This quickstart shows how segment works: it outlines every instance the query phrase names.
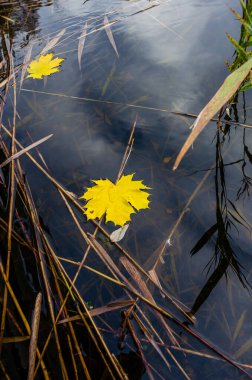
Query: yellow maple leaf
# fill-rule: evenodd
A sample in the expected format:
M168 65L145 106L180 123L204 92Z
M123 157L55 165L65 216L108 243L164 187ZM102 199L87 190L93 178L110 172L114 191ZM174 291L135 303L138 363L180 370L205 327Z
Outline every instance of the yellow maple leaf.
M48 76L52 74L60 71L59 66L64 59L62 58L58 58L52 59L53 57L53 53L51 53L44 55L39 55L41 56L37 59L39 60L33 60L27 68L27 70L29 74L27 78L31 77L35 79L42 79L42 76Z
M93 180L95 186L88 188L81 198L87 201L86 205L82 207L85 209L84 213L87 217L89 219L101 218L106 213L106 222L112 221L116 225L122 226L127 222L131 220L130 215L141 209L149 208L149 202L148 198L150 194L144 190L151 189L139 181L132 180L134 174L124 176L124 174L116 184L107 179L103 180Z

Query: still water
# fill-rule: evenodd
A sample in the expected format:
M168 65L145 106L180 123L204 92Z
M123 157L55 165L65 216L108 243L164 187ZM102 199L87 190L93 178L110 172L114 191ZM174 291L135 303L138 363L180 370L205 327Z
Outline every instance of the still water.
M251 330L251 246L252 213L250 196L252 139L251 130L230 124L223 124L224 133L216 134L216 123L210 123L174 173L172 166L176 156L189 133L193 118L170 113L198 114L229 73L224 61L232 62L234 50L226 36L226 32L239 39L240 25L228 7L232 7L241 12L238 1L161 0L157 2L149 1L54 0L49 2L27 2L26 7L8 3L4 14L16 22L8 24L14 40L16 64L21 64L27 51L32 44L32 57L36 57L48 41L66 27L65 34L53 50L56 55L65 59L60 73L48 77L46 81L25 79L18 95L17 109L19 116L17 124L17 137L25 146L30 143L27 131L34 141L53 132L53 137L39 148L51 173L67 189L80 197L92 179L107 178L115 181L133 124L137 120L133 149L125 170L152 188L150 209L135 215L126 236L121 244L145 270L152 270L163 243L167 241L164 253L156 268L162 287L170 294L187 306L196 319L194 329L223 352L239 362L250 365L252 349ZM50 234L59 256L77 261L81 260L83 253L83 243L56 190L27 158L21 158L41 218ZM178 328L177 333L188 352L183 355L177 348L172 351L192 379L244 379L248 377L222 361L204 357L202 353L212 353ZM84 271L78 279L77 286L86 301L97 307L120 297L121 293L107 282ZM240 95L235 108L230 107L231 120L252 125L251 95L248 91L244 96ZM155 378L180 379L185 378L173 363L170 373L160 358L147 345L146 356L156 370ZM86 21L88 30L80 66L78 62L78 41ZM110 23L115 43L113 47L103 26L105 13ZM127 347L121 352L117 344L117 337L106 336L115 355L127 351ZM10 99L5 107L4 122L8 120L12 107ZM87 264L99 267L94 258L89 255ZM159 294L155 294L160 304L167 308L166 303ZM120 321L115 316L114 329L119 328ZM71 265L65 265L70 274L75 272ZM91 229L86 222L82 221L84 228ZM107 230L112 231L115 227L108 225ZM146 372L141 378L148 379Z

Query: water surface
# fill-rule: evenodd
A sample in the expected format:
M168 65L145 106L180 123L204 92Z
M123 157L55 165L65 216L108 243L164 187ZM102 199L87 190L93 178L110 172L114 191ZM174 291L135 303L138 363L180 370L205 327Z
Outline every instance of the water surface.
M234 51L226 36L226 31L238 40L240 27L228 7L239 9L238 1L160 1L158 6L145 9L157 3L146 1L69 1L59 0L52 3L41 2L32 11L31 21L24 27L13 27L16 61L21 63L29 46L33 44L32 56L36 57L50 38L66 27L66 32L54 51L56 55L65 59L61 72L50 77L45 81L26 79L18 96L18 112L20 116L17 126L17 136L24 145L30 143L27 131L34 140L52 133L54 137L39 148L52 174L70 191L80 197L92 179L103 178L116 179L133 123L137 119L133 150L125 170L126 174L136 172L135 176L152 188L151 207L135 216L122 245L138 263L148 270L152 269L163 242L169 238L164 255L156 268L162 286L171 294L186 305L196 317L195 330L224 352L240 362L249 364L251 355L250 327L251 297L248 287L251 280L251 202L250 198L251 154L251 130L232 125L224 125L225 134L216 135L216 123L210 123L189 152L176 172L171 170L175 157L189 133L193 119L172 114L171 111L198 114L229 73L224 61L232 62ZM84 245L56 190L32 164L29 159L22 160L42 221L50 232L59 256L80 261L83 255ZM206 349L182 331L175 330L194 352L183 355L178 351L172 350L193 379L240 379L241 375L231 366L219 361L200 357L197 353ZM96 308L123 295L119 290L84 270L78 281L78 289ZM230 108L232 120L251 124L250 92L239 97L235 115L234 109ZM164 378L183 379L183 375L172 365L171 374L156 355L146 347L146 358L154 358L153 365ZM77 57L78 39L86 21L89 33L86 39L80 70ZM115 52L102 25L105 13L110 21L117 21L111 28L119 55ZM215 230L211 238L194 256L190 252L208 229ZM89 255L87 264L99 268L102 264L95 258ZM120 353L115 338L107 336L116 355ZM8 101L4 117L6 121L13 105ZM155 291L155 295L164 308L169 306ZM186 212L178 225L176 224L184 208ZM115 330L121 322L115 317ZM71 274L75 268L65 265ZM17 19L23 15L16 8ZM113 225L108 225L106 230L113 231ZM91 229L84 219L83 226Z

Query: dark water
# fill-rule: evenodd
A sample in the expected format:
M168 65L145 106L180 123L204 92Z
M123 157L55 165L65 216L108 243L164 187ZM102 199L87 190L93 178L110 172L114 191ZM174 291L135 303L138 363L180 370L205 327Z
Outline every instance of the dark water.
M52 133L54 137L39 148L52 174L70 191L80 196L91 179L103 178L116 179L132 125L137 117L134 147L126 167L125 173L136 173L136 178L141 179L152 188L151 208L136 215L122 244L145 270L151 270L156 260L159 247L169 238L163 258L163 264L158 263L157 270L161 284L165 289L188 307L196 317L195 330L240 363L250 364L252 350L251 329L251 292L247 288L251 282L251 227L252 219L250 194L252 153L251 130L232 125L223 124L224 134L216 135L216 123L210 123L189 152L176 172L171 171L175 157L187 136L193 119L172 114L168 111L197 114L219 87L228 72L223 60L233 61L233 48L226 38L226 31L238 40L241 27L230 11L229 6L239 9L238 1L160 1L159 5L143 12L139 12L154 3L149 1L59 1L45 2L32 7L28 24L11 25L15 46L16 62L21 63L29 45L33 44L32 57L36 56L50 38L66 27L66 32L54 51L57 56L65 58L61 72L50 77L45 81L26 79L18 96L17 108L20 118L17 124L17 136L25 146L30 142L26 132L35 140ZM25 157L22 161L43 223L49 230L59 256L80 261L85 247L56 190ZM232 367L218 360L204 358L196 354L207 350L180 330L183 346L193 351L185 356L178 351L172 350L192 379L240 379L244 377ZM122 295L119 290L87 272L80 275L77 286L86 300L98 307ZM231 120L251 124L250 92L240 95L236 107L230 107ZM173 364L169 374L163 362L147 347L146 356L165 379L180 379L184 378ZM77 56L78 37L86 20L90 33L86 39L80 72ZM115 53L104 30L97 30L102 26L105 12L110 20L119 21L111 27L119 55ZM19 19L24 16L20 9L14 7L7 17ZM206 242L194 256L190 253L203 235ZM105 335L115 353L119 353L115 339ZM8 100L3 121L7 120L13 105ZM89 255L88 264L99 268L101 263ZM73 266L65 266L70 274L75 272ZM205 234L209 229L214 232L208 240ZM186 211L180 223L176 224L185 207ZM160 298L159 303L166 307L166 302ZM114 226L108 225L107 230L112 231ZM115 317L115 328L120 323Z

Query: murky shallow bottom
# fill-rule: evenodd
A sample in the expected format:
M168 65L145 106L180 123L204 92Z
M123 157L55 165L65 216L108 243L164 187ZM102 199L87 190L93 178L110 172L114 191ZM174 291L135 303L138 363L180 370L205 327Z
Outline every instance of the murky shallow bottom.
M66 27L65 36L54 50L56 55L65 58L61 72L43 81L26 79L18 96L18 111L20 118L17 124L17 136L24 145L28 144L27 130L34 140L52 133L54 137L39 148L52 174L70 191L80 196L91 179L103 178L116 179L133 123L137 119L133 150L126 167L125 173L136 173L136 177L152 188L151 208L135 216L122 245L145 270L151 270L157 261L163 242L167 242L162 262L155 266L162 286L172 295L185 304L196 317L196 330L226 353L240 362L250 364L251 350L250 326L251 296L242 283L251 280L251 212L249 195L251 170L251 131L230 124L227 134L216 137L216 124L211 123L199 138L176 172L172 172L172 164L189 131L193 119L173 114L169 111L197 114L214 93L228 73L223 60L232 61L233 49L226 37L225 31L238 39L239 27L227 5L220 1L209 2L189 1L160 1L160 5L147 9L153 3L145 1L84 2L76 1L60 1L34 10L28 30L15 31L17 62L21 63L28 47L33 43L33 57L40 52L47 40ZM82 258L84 245L57 192L25 157L23 162L40 215L52 238L60 257L78 261ZM173 326L182 340L192 345L186 356L175 350L176 355L192 379L230 379L243 378L236 370L220 361L202 357L203 347L179 329ZM84 270L76 284L86 300L86 293L93 306L98 307L121 296L121 291ZM184 378L173 364L171 374L151 349L146 348L146 358L155 358L153 365L164 378ZM250 124L250 93L240 97L237 107L239 121ZM86 21L90 33L86 38L80 71L77 52L79 37ZM110 21L117 21L111 28L118 56L102 26L105 12ZM219 250L223 244L231 256L237 273L231 268L230 261ZM86 264L102 269L99 260L90 255ZM108 337L112 348L118 355L117 338ZM4 116L6 121L13 105L8 102ZM167 302L155 292L160 304L167 308ZM204 243L197 252L197 243L203 235ZM222 156L224 162L220 170L216 170L216 159L220 165ZM120 318L115 316L115 328L120 326ZM66 264L68 271L74 274L74 267ZM236 1L228 1L229 6L237 7ZM112 255L116 254L111 246L105 242ZM108 225L107 230L112 231L115 227ZM231 119L236 120L231 108ZM195 256L190 253L195 246ZM84 227L91 228L82 221Z

